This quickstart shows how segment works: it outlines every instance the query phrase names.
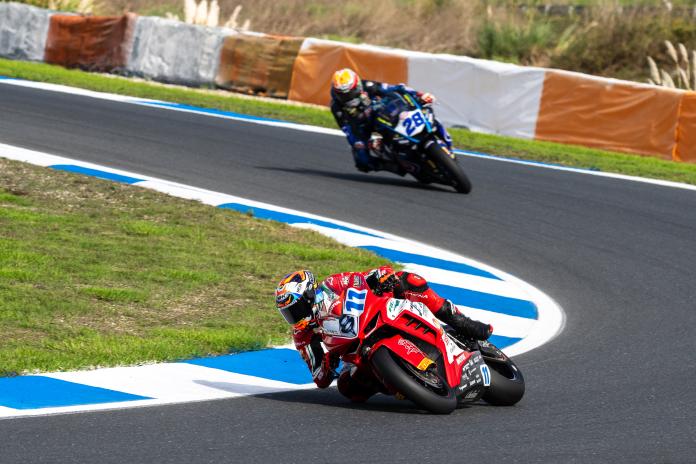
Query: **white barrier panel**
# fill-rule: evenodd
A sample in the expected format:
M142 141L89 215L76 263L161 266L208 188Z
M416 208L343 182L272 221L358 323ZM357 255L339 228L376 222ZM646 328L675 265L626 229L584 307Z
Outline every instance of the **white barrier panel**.
M132 53L126 69L133 74L160 81L184 84L212 84L217 73L223 39L226 34L223 29L191 25L176 21L152 17L137 17Z
M46 40L52 11L16 3L0 3L0 56L12 59L39 61L43 60Z
M436 115L447 126L464 126L476 131L525 138L534 138L536 124L544 81L545 70L540 68L524 67L510 64L451 55L438 55L422 53L411 53L408 59L408 85L416 89L433 93L438 99L436 106Z

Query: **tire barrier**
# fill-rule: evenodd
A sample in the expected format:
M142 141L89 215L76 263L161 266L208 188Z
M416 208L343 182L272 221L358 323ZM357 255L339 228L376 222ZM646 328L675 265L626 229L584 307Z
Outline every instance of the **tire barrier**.
M135 14L128 14L118 17L70 15L56 14L50 18L50 25L46 40L44 61L51 64L56 64L71 68L79 68L92 71L107 72L124 69L131 51L134 27L136 19Z
M220 63L215 82L218 87L240 92L262 94L267 96L287 99L289 95L293 65L304 39L300 38L241 33L225 37L220 56Z
M350 66L365 78L392 83L402 83L436 94L438 115L446 125L465 127L478 132L579 145L696 164L696 93L563 71L529 67L443 54L433 54L308 38L293 38L199 26L153 17L89 17L57 14L22 4L0 2L0 56L19 59L43 61L92 70L121 72L163 82L200 86L214 86L247 93L255 93L307 103L328 105L331 74L338 68Z
M688 92L683 95L680 106L676 139L676 147L673 159L676 161L696 163L696 92Z
M546 72L536 129L536 138L540 140L577 144L619 151L658 156L664 159L672 159L675 148L675 135L678 124L680 103L684 92L676 90L603 78L596 78L576 73L550 70Z
M17 3L0 3L0 56L12 59L34 61L43 61L44 53L50 18L54 14L51 11Z
M153 17L139 17L136 24L132 52L126 69L129 74L164 82L188 85L212 85L218 67L220 51L225 33L222 29L191 25L176 21Z

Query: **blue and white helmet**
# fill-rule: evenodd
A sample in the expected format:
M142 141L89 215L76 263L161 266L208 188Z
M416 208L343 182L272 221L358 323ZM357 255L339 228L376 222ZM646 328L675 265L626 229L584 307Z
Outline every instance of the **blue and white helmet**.
M276 307L287 322L292 325L298 325L304 321L309 322L314 316L314 305L316 297L316 292L317 284L314 276L309 270L300 270L287 275L280 281L276 290Z

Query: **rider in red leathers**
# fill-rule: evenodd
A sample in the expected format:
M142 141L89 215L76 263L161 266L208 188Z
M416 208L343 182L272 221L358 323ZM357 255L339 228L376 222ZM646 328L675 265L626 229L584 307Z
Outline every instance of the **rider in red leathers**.
M327 388L335 378L339 359L326 350L317 323L317 311L329 309L349 287L360 288L368 288L378 296L390 292L395 297L423 303L436 317L453 328L462 336L478 340L487 340L493 332L492 326L471 319L460 313L452 302L437 295L428 285L427 281L417 274L402 271L396 272L390 267L383 266L366 272L348 272L332 275L318 284L311 272L303 270L289 274L282 279L276 290L276 306L288 323L293 324L293 337L295 345L311 371L314 382L321 388ZM338 388L341 393L353 401L363 402L381 389L375 380L371 372L363 372L353 365L346 362L338 378Z

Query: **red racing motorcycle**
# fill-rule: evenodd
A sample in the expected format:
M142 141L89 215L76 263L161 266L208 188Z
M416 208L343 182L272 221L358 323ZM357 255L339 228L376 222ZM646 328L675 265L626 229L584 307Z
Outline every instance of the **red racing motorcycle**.
M458 339L454 332L445 327L422 303L385 296L379 296L366 289L348 288L344 294L327 309L319 311L318 320L324 343L330 352L337 354L343 361L371 371L383 386L383 392L402 395L420 407L433 413L448 414L458 407L481 399L493 405L513 405L521 399L526 388L522 374L514 362L490 342Z

